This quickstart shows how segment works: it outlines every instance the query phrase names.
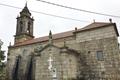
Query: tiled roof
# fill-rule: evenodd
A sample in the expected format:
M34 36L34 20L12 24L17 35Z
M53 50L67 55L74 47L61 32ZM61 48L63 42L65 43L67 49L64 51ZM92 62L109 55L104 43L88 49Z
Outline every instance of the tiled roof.
M15 44L14 47L17 46L26 45L40 42L44 42L48 40L49 37L47 36L43 36L45 37L41 37L29 40L25 41L21 43ZM53 34L52 39L53 37L53 41L54 40L62 38L68 37L73 35L74 29L73 31L69 31L61 33Z
M53 34L53 40L64 38L66 37L73 36L73 33L84 31L97 28L104 27L108 26L113 25L115 26L115 29L118 36L118 32L116 27L115 23L107 23L99 22L95 22L93 23L92 23L87 26L80 29L74 30L69 31L55 34ZM43 36L45 37L41 37L29 40L23 42L18 44L13 45L12 47L14 47L18 46L31 44L40 42L44 42L48 40L48 36Z
M76 32L88 30L98 28L107 26L112 25L115 23L111 23L99 22L95 22L93 23L92 23L88 25L87 26L80 29L76 31Z

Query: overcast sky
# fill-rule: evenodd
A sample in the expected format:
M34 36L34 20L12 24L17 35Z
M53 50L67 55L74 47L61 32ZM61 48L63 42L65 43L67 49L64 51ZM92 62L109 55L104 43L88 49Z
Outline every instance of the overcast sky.
M70 20L54 17L42 14L33 12L31 12L33 17L34 17L35 21L34 22L34 35L35 37L39 37L43 36L48 35L50 29L51 31L52 29L52 34L57 33L74 29L76 27L80 28L85 26L93 22L94 18L96 22L109 22L109 18L112 18L113 22L116 22L117 24L118 29L120 25L120 18L116 18L112 17L99 15L82 12L73 10L67 9L60 7L48 4L35 0L27 0L28 4L28 7L30 10L42 12L55 15L71 18L81 20L86 21L88 22L84 22L78 21ZM45 0L47 1L63 5L85 10L102 13L106 14L117 15L115 16L120 16L120 0ZM14 42L14 38L16 27L16 18L19 13L22 9L19 9L5 6L1 5L0 6L0 38L4 43L3 48L1 49L7 50L7 46L9 45L9 42L12 42L12 45ZM26 0L0 0L0 4L4 4L13 6L22 8L25 6Z

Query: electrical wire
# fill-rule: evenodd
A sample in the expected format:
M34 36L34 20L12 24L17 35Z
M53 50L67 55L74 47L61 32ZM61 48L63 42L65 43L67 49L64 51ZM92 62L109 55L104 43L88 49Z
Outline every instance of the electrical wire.
M91 22L89 21L81 20L72 18L60 16L52 14L50 14L42 12L31 10L30 9L31 12L38 13L50 16L54 17L63 18L64 19L77 21L82 22ZM14 6L1 3L0 4L0 5L10 7L18 9L22 9L22 8Z
M38 1L49 4L61 7L70 9L80 11L90 13L100 15L113 17L120 18L120 16L113 15L101 13L90 11L85 10L76 8L71 7L67 6L66 6L59 4L54 3L42 0L36 0Z

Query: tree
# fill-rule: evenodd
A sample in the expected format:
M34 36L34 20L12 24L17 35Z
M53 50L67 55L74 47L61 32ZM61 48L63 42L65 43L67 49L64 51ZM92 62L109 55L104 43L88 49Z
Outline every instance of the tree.
M0 70L3 66L3 62L1 61L5 59L4 53L5 52L1 50L1 45L2 47L3 43L0 39Z
M0 80L5 80L5 66L3 62L2 62L5 58L4 53L5 52L1 50L1 47L3 43L0 39Z
M1 51L0 49L0 72L4 66L4 63L1 61L4 60L5 56L4 55L4 51Z

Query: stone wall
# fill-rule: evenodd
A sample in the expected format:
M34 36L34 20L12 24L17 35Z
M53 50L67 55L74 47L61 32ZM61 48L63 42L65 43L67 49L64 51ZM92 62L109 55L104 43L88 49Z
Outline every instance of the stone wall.
M119 61L119 57L118 46L116 42L118 41L113 37L111 38L107 38L95 40L87 41L79 43L80 60L80 71L84 70L83 71L84 76L85 74L84 78L86 75L86 79L88 79L87 76L91 74L94 76L96 76L96 79L94 80L97 80L98 76L99 77L107 79L108 77L108 79L112 78L110 79L115 80L120 79L118 75L120 75L119 72L120 72L119 67L120 62ZM102 51L103 53L103 58L102 60L98 60L97 57L97 51ZM114 78L112 77L110 76L114 76Z
M89 79L98 80L102 79L107 80L119 80L120 70L119 66L120 64L120 56L117 37L115 30L113 26L107 26L109 27L104 27L87 31L76 33L73 37L65 38L64 38L60 40L55 40L53 41L55 46L60 47L66 46L70 49L72 49L76 51L79 55L77 58L74 56L70 54L62 53L64 54L60 55L60 49L54 48L52 46L52 50L51 50L54 56L55 60L55 64L57 64L58 71L59 77L60 80L68 78L78 78L87 80ZM39 43L23 46L13 48L9 48L8 54L9 52L7 68L9 72L8 72L10 77L13 70L16 58L16 56L21 55L23 59L22 62L23 66L21 66L24 72L25 72L25 69L24 69L26 65L25 65L28 59L26 58L32 53L36 55L37 54L34 50L38 50L38 53L44 46L48 44L48 42L43 42L45 43ZM36 62L35 73L35 80L40 80L38 79L44 80L48 80L49 77L50 79L50 75L48 69L48 65L46 61L49 57L49 48L51 47L48 47L41 52L39 53L43 56L39 56L35 57ZM99 60L97 54L100 50L103 53L102 60ZM60 65L66 62L64 61L71 61L72 58L72 64L69 62L66 66L62 66ZM47 78L46 76L47 74ZM63 61L60 61L61 60Z
M103 27L95 29L84 31L76 34L76 38L77 42L90 41L88 40L100 39L112 37L114 36L117 37L114 26L110 26L106 27Z
M59 55L60 51L60 50L56 48L52 47L48 47L50 48L47 48L41 52L37 54L40 54L40 56L37 56L36 61L36 69L35 74L36 72L35 79L37 80L41 80L39 79L43 80L47 80L52 79L52 72L47 68L50 66L49 63L49 58L51 57L52 60L51 63L52 66L50 67L56 68L56 73L57 79L60 79L61 77L61 72L60 74L61 70L60 61L60 56L59 58L60 54Z

